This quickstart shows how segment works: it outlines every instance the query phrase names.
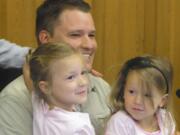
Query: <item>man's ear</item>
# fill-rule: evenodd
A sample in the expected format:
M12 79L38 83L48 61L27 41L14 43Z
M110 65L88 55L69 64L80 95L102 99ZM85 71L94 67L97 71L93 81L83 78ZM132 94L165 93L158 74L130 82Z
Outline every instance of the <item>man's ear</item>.
M39 41L41 44L48 43L49 42L50 34L49 32L45 30L41 30L39 34Z
M48 82L44 81L40 81L39 83L39 87L42 93L46 94L44 95L49 95L50 94L50 90L49 87Z
M168 94L166 94L162 97L161 102L159 106L161 108L163 108L167 106L168 98Z

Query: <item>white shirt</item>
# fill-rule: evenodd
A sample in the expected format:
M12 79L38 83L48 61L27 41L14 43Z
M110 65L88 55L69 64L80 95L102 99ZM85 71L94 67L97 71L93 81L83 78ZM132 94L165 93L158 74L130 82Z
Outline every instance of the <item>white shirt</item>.
M137 125L133 119L125 112L124 111L120 111L113 115L108 122L106 131L105 135L173 135L173 134L175 131L175 125L173 120L170 114L166 111L162 109L161 108L157 114L157 117L160 130L153 132L149 132L145 131Z
M49 110L49 106L43 101L45 100L39 99L34 93L32 97L33 111L33 135L95 135L95 132L93 126L92 127L89 117L90 116L86 113L74 112L70 112L57 107L53 108L55 109Z

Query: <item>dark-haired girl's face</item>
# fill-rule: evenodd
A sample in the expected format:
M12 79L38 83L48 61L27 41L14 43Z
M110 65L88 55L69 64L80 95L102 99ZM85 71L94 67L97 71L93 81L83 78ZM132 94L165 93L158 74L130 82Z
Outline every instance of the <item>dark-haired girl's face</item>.
M139 73L135 71L132 71L128 74L124 92L124 105L126 110L130 115L133 119L134 119L139 123L148 123L153 120L156 119L155 114L158 110L159 106L163 103L162 102L163 95L158 92L157 88L152 86L150 89L146 90L145 89L143 81L144 81L142 77Z

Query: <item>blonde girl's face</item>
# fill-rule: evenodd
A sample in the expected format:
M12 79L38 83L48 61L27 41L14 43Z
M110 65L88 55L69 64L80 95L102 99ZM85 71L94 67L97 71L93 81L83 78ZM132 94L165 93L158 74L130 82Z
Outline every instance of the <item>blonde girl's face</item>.
M142 89L145 87L142 84L143 81L141 76L140 76L138 72L134 71L130 71L128 74L124 92L124 103L126 111L129 113L132 118L140 123L143 122L150 121L155 119L155 114L157 111L159 107L163 105L163 95L159 93L157 89L155 89L157 88L152 86L151 89L147 90ZM150 91L152 92L147 92Z
M72 55L70 56L69 56L51 63L52 65L50 66L51 70L50 69L51 79L51 83L47 82L42 82L42 87L40 88L44 89L43 91L46 95L49 103L50 105L62 108L69 111L73 111L74 105L79 104L81 104L85 102L87 97L88 81L85 68L85 65L80 55Z

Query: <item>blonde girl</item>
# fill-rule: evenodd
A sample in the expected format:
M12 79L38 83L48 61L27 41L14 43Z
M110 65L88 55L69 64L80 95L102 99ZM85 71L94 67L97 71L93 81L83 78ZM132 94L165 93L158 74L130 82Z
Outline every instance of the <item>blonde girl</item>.
M77 106L85 102L87 98L88 80L86 74L85 64L83 59L79 52L74 49L69 45L61 43L50 43L48 44L44 44L40 46L34 51L30 57L29 63L30 69L30 75L33 81L34 86L34 90L32 93L33 117L33 135L95 135L94 130L89 119L89 115L87 113L83 113L77 112L76 107Z

